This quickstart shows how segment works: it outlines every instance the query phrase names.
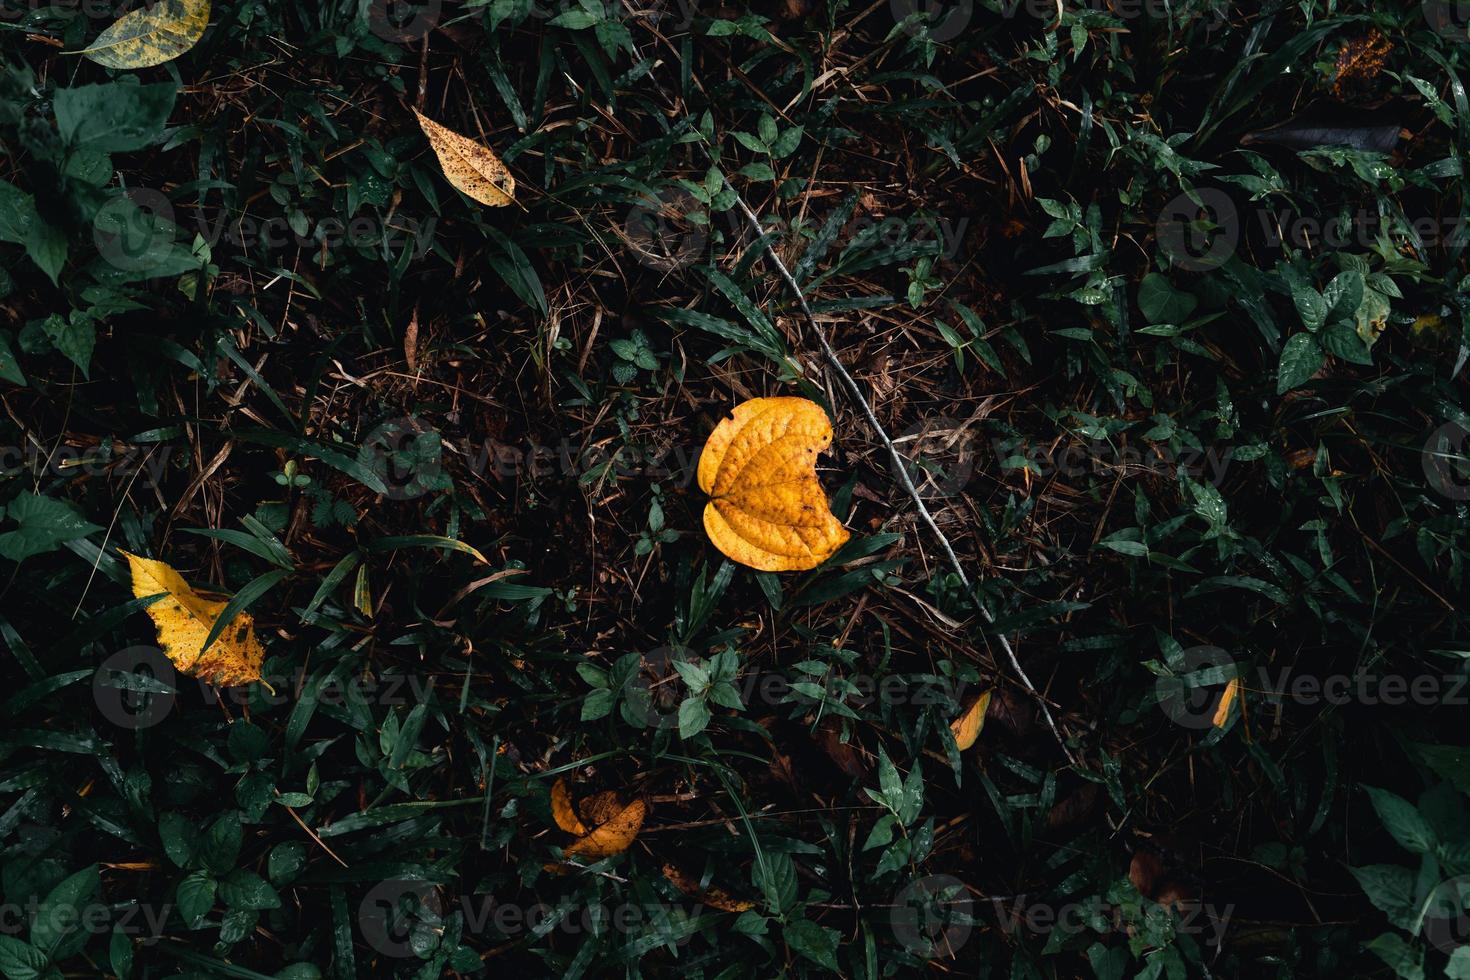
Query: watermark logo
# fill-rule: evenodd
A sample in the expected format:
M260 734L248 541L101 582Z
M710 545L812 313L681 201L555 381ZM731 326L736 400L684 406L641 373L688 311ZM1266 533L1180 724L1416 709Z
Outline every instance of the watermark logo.
M1461 42L1470 41L1470 0L1422 0L1421 8L1425 22L1436 34Z
M1462 875L1440 883L1428 897L1426 902L1422 933L1427 941L1438 950L1448 955L1460 948L1470 946L1470 875Z
M387 42L399 44L410 44L420 41L438 25L442 11L442 0L421 0L414 2L407 0L362 0L361 14L371 33Z
M692 264L703 252L708 241L709 218L706 208L691 192L681 187L669 187L654 195L643 197L629 212L623 226L623 236L641 263L662 272L673 272Z
M1160 707L1171 720L1185 728L1206 730L1212 727L1226 685L1238 675L1236 662L1225 650L1212 646L1196 646L1183 651L1172 672L1157 678L1155 682L1155 698Z
M943 43L958 37L969 25L974 13L974 0L894 0L890 0L890 9L893 17L905 33L915 37L925 36L934 42Z
M916 955L928 959L951 957L967 943L973 928L972 903L967 887L958 879L950 875L940 874L925 877L912 882L897 895L890 914L890 922L894 935L904 947Z
M159 648L151 646L133 646L112 654L98 668L93 677L93 697L98 709L107 720L118 727L134 731L149 728L161 722L172 710L177 699L177 673L172 664Z
M421 950L428 952L435 948L444 930L445 906L434 883L418 880L389 880L378 884L368 891L359 906L358 915L360 927L366 942L381 955L392 958L410 958Z
M1175 266L1186 271L1202 272L1215 270L1224 265L1235 252L1240 240L1239 212L1228 194L1216 188L1199 188L1174 197L1164 208L1156 225L1156 235L1161 249Z
M389 499L406 500L415 499L443 485L442 446L440 434L425 422L413 417L390 419L380 424L369 433L359 449L359 459L381 482Z
M164 253L175 244L175 209L165 194L153 188L136 187L114 195L100 207L93 221L93 236L94 244L103 260L118 270L126 272L146 272L160 265Z
M354 674L343 678L335 674L308 678L303 668L295 672L262 675L261 682L220 688L203 679L187 678L198 684L198 706L211 706L222 703L236 707L272 708L296 702L296 691L315 685L308 693L317 704L340 707L367 705L395 707L428 703L435 689L435 677L396 673L377 675ZM108 656L93 675L93 697L100 713L111 723L131 731L153 727L166 719L193 688L189 683L181 683L179 672L157 646L133 646Z
M1170 923L1177 935L1204 936L1207 945L1217 947L1224 936L1235 907L1232 903L1221 908L1194 900L1178 900L1163 904L1149 901L1139 911L1116 904L1098 895L1060 903L1034 902L1022 895L1014 898L1007 907L1007 899L992 896L991 901L1003 930L1013 936L1024 933L1040 936L1071 936L1109 932L1132 934L1141 926L1161 928Z
M683 682L675 666L676 662L693 662L699 658L688 648L676 645L659 647L642 655L640 665L630 672L621 689L624 719L634 726L658 729L672 729L678 726L678 710L683 697L684 687Z
M907 428L893 443L904 459L903 469L923 499L928 501L951 497L961 492L973 475L980 444L979 434L966 423L942 416L923 420ZM890 456L890 469L898 476L899 462Z
M1461 501L1470 500L1470 432L1457 423L1448 423L1435 430L1425 442L1421 455L1423 469L1429 485L1440 494L1452 500Z

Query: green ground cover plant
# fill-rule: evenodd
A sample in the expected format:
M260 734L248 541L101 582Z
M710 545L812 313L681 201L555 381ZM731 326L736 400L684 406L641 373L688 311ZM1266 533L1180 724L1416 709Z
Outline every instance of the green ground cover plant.
M0 1L0 974L11 980L66 978L805 977L1470 978L1470 638L1463 610L1470 539L1470 298L1467 294L1470 4L1105 0L759 0L735 7L675 0ZM707 534L701 452L736 406L775 396L816 403L832 435L801 444L837 522L813 568L761 572ZM183 587L139 586L143 560L176 569ZM246 684L184 648L247 665Z

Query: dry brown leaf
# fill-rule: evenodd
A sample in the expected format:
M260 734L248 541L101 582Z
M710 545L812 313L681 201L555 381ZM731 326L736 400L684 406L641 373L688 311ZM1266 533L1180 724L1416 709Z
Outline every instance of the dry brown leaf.
M254 632L252 619L246 612L239 612L206 652L204 643L228 600L207 597L195 592L173 568L164 562L122 552L129 562L133 592L137 599L163 595L146 608L155 625L163 652L179 671L219 686L230 686L260 681L264 650Z
M488 148L433 121L414 109L415 115L437 156L446 179L456 188L478 202L491 207L505 206L514 202L515 186L514 178L496 154Z
M963 751L971 747L977 739L983 727L987 711L992 698L993 691L986 691L964 712L951 723L950 727L959 750Z
M822 563L849 539L849 533L833 515L816 473L816 457L832 443L832 427L822 407L809 400L795 397L753 398L736 407L714 430L703 449L698 467L698 482L711 499L704 511L704 526L711 541L730 559L763 571L792 571L810 569Z

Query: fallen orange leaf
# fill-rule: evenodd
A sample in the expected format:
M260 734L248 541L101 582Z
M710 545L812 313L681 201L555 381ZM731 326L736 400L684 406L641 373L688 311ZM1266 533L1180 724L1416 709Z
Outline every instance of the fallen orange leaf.
M763 571L792 571L810 569L822 563L849 539L849 533L833 515L815 471L817 456L829 446L834 432L823 408L810 400L796 397L753 398L738 406L712 431L698 464L698 484L711 498L704 511L704 526L710 539L728 558Z
M587 829L578 818L572 806L570 795L565 778L558 778L551 789L551 810L553 818L559 828L568 833L580 836L587 834Z
M1240 685L1239 677L1231 678L1222 694L1221 699L1212 720L1213 727L1223 728L1228 720L1231 706L1239 693Z
M976 700L972 706L953 721L950 726L959 750L964 751L974 744L983 727L987 710L994 691L986 691Z
M637 837L646 815L646 804L641 800L635 800L623 808L610 819L564 849L565 856L597 860L617 854L627 849Z

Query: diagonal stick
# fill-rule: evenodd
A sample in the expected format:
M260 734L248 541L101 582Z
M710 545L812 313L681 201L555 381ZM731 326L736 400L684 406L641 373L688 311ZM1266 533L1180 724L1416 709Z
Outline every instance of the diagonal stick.
M883 428L859 387L840 360L814 316L801 289L768 240L763 246L766 254L796 300L805 319L827 358L891 457L900 482L912 500L924 522L939 543L949 564L987 624L994 625L994 619L979 598L945 534L941 531L910 478L904 460ZM1047 724L1066 757L1076 766L1077 761L1066 744L1045 700L1030 680L1005 636L997 631L996 635L1014 671L1039 706ZM758 217L736 190L736 202L745 215L759 242L765 234Z

